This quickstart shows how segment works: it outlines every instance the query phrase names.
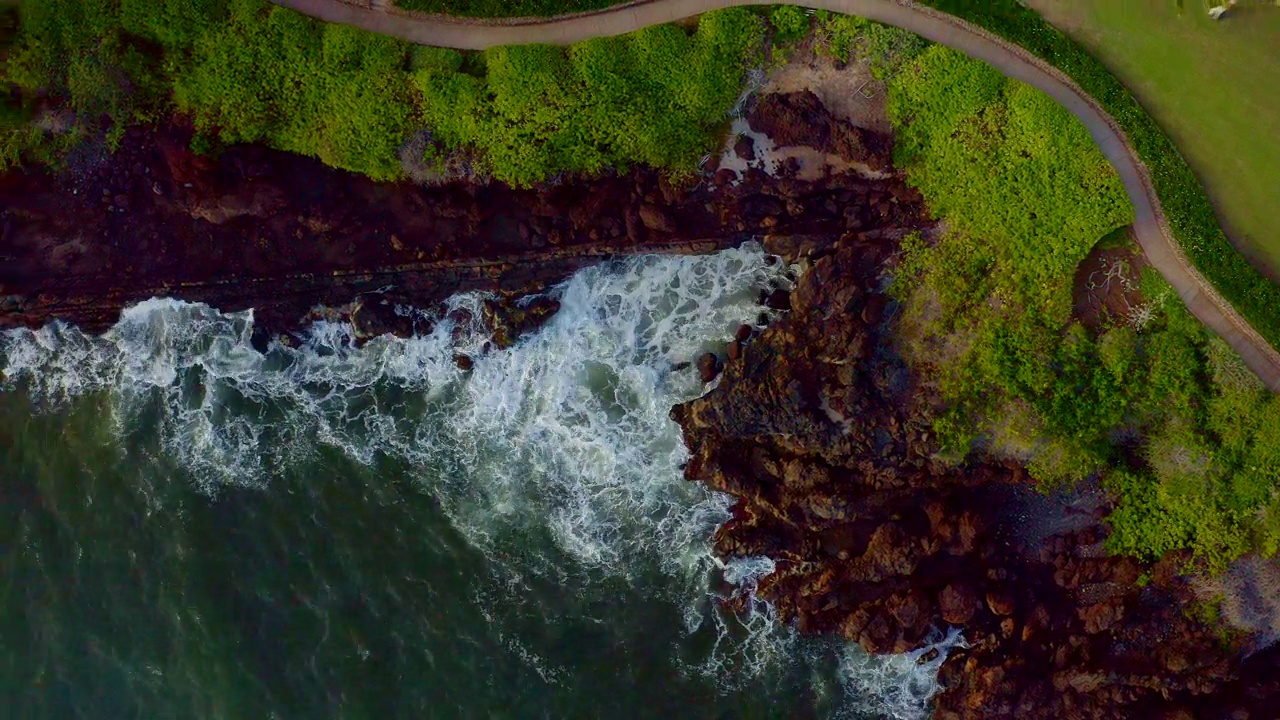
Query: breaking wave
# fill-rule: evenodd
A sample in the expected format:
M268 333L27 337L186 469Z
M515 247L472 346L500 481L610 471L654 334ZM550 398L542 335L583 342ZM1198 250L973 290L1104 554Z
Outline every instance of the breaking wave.
M751 677L784 660L796 638L775 620L767 604L751 599L755 612L738 619L716 611L712 579L723 579L744 594L773 567L766 559L722 564L710 555L710 533L728 518L729 500L681 478L686 451L669 409L706 391L689 361L728 340L739 324L759 321L759 291L783 280L783 268L754 246L702 257L641 257L589 268L554 289L562 308L546 325L506 350L482 350L487 338L481 327L442 320L429 335L405 339L383 337L357 348L351 326L321 322L310 327L298 348L274 343L264 355L252 347L253 312L226 314L203 305L156 299L128 308L111 330L96 338L57 322L37 331L10 331L0 338L4 386L22 388L37 405L53 408L92 393L105 397L115 431L125 448L153 445L211 495L228 486L265 487L280 468L306 459L327 446L365 465L388 459L407 464L424 491L436 498L455 527L518 585L522 578L571 575L636 583L656 568L679 588L686 632L713 632L717 640L709 656L686 666L687 671ZM845 658L849 690L863 699L881 697L865 710L897 718L922 713L937 666L896 659L859 666ZM483 295L467 294L448 300L453 317L479 317ZM475 359L471 371L460 370L454 358L466 354ZM534 655L512 638L513 651Z

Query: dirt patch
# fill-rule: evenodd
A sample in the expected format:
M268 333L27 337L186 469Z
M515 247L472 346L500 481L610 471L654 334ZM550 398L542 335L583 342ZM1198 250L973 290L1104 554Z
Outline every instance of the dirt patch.
M1086 327L1095 330L1111 325L1129 324L1141 327L1147 320L1146 306L1138 285L1142 269L1149 263L1127 233L1122 242L1111 243L1101 242L1078 266L1073 283L1074 314Z
M1221 576L1210 578L1200 577L1194 579L1195 589L1201 601L1218 605L1223 619L1229 626L1251 638L1251 651L1260 651L1280 642L1280 561L1254 556L1248 556L1237 561Z
M765 94L786 94L806 91L813 92L832 115L856 126L888 135L893 130L886 109L886 93L884 84L874 78L868 65L860 62L843 63L816 50L810 41L795 50L789 62L769 75L761 92Z

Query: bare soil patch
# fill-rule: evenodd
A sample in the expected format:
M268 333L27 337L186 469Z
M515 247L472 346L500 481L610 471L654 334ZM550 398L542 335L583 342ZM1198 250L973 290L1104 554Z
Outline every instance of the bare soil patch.
M1087 327L1094 330L1110 325L1130 324L1140 326L1145 323L1144 300L1138 287L1142 270L1148 263L1145 257L1126 232L1125 241L1117 243L1100 242L1078 266L1073 284L1074 314Z

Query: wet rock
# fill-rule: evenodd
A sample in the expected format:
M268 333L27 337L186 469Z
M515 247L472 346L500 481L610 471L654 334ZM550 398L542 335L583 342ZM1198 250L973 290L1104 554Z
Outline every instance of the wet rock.
M715 380L719 375L722 367L719 359L716 354L708 352L700 356L696 362L696 366L700 377L703 383L709 383Z
M397 310L396 306L384 298L366 297L356 301L349 314L349 319L354 329L356 338L362 342L386 334L409 338L413 333L413 323L411 318Z
M748 161L752 161L756 159L756 155L755 142L753 138L747 135L740 135L734 146L734 150L737 156L742 159Z
M546 323L560 308L559 300L546 296L537 296L520 298L505 296L498 299L488 300L483 305L483 322L490 331L493 343L501 350L513 346L520 337Z
M970 585L962 582L947 585L939 594L938 603L942 619L947 623L953 625L965 625L972 619L980 607L980 601L977 594Z
M791 297L789 292L783 289L777 289L768 293L764 298L762 304L773 310L782 311L787 311L791 309Z
M667 213L657 206L650 204L645 204L640 206L639 211L639 216L643 225L650 230L667 233L675 231L675 227L673 222Z

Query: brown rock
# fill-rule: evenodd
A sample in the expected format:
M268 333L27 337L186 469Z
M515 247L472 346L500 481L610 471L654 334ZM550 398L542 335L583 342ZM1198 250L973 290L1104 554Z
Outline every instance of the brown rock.
M902 628L912 635L917 635L923 632L932 619L932 604L928 596L923 590L913 589L907 592L893 595L886 602L886 607Z
M1079 609L1077 614L1084 623L1085 632L1089 634L1095 634L1105 631L1121 618L1123 614L1123 606L1118 602L1112 602L1108 601Z
M883 613L877 613L870 620L860 635L858 640L863 649L870 654L883 654L889 652L893 647L895 635L894 628L888 616Z
M958 582L947 586L939 593L938 604L943 620L952 625L963 625L969 623L980 607L980 600L977 594L969 584Z
M882 320L887 301L883 295L873 294L866 298L861 316L864 322L870 325L877 325Z
M674 224L666 212L657 206L650 204L645 204L640 206L639 211L639 216L642 224L648 229L652 231L668 233L674 231Z
M992 613L998 616L1007 616L1013 614L1015 607L1015 602L1013 596L1006 591L1000 590L996 590L986 593L986 602L989 609Z
M697 369L702 382L709 383L715 380L719 375L721 368L721 364L719 358L713 353L708 352L700 356L696 362Z

